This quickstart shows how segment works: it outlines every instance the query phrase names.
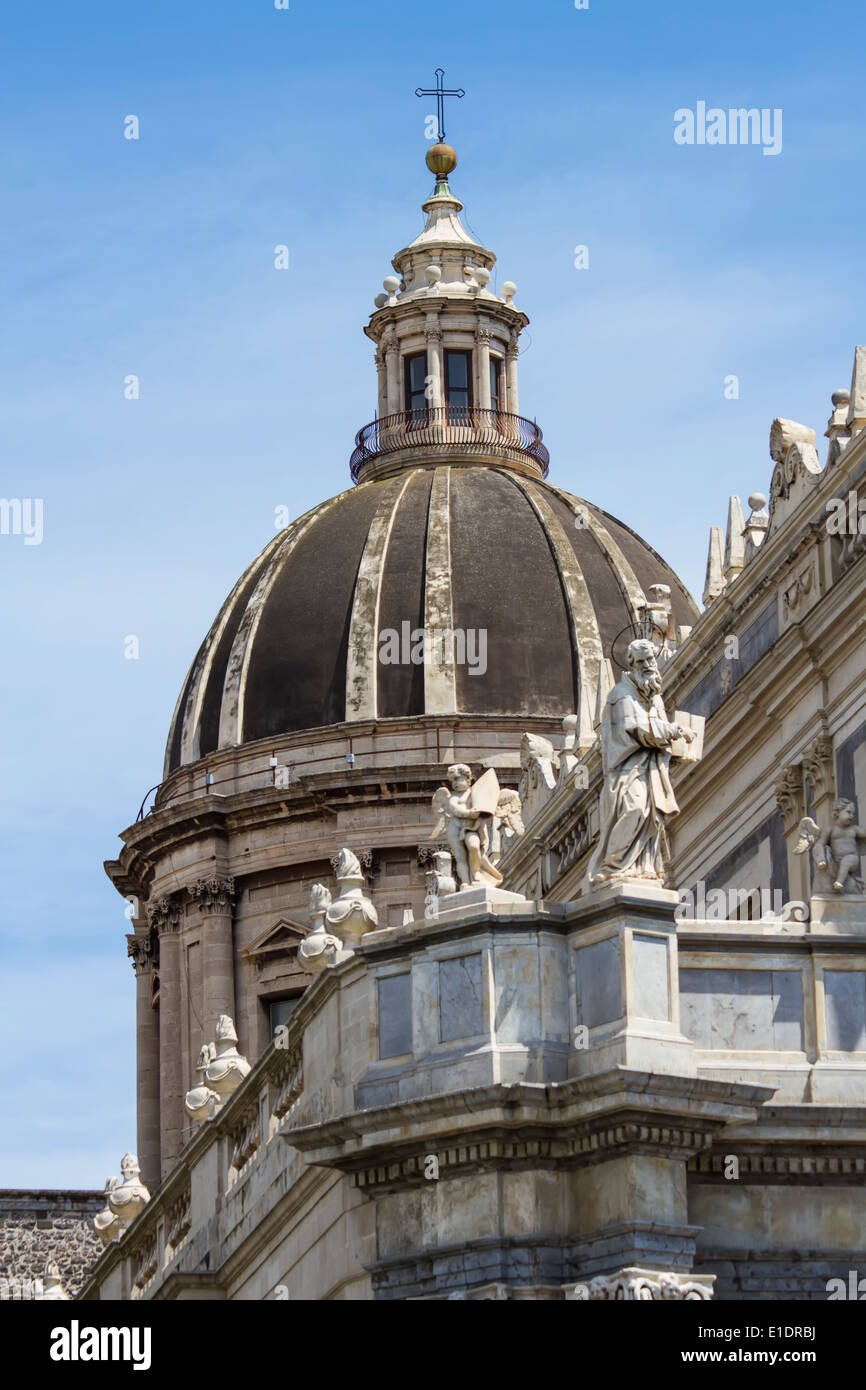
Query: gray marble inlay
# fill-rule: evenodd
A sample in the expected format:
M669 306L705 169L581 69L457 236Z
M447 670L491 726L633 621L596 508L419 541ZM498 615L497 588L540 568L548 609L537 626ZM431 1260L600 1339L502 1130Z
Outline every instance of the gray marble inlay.
M412 1053L412 1038L411 974L407 973L381 977L378 981L379 1058L383 1059Z
M439 961L439 1002L440 1020L439 1037L442 1042L477 1036L484 1031L482 996L482 958L480 953Z
M866 1050L866 974L862 971L848 971L824 970L824 982L827 1036L827 1044L830 1049L844 1051L855 1051Z
M623 1013L621 989L619 940L612 937L577 950L575 963L577 1018L579 1024L591 1028L619 1019Z
M642 1018L669 1021L671 1017L667 942L663 937L634 933L632 940L632 953L634 984L634 1012Z
M681 1029L698 1047L712 1049L799 1051L803 1048L803 1005L801 973L793 970L757 970L683 968L680 973Z

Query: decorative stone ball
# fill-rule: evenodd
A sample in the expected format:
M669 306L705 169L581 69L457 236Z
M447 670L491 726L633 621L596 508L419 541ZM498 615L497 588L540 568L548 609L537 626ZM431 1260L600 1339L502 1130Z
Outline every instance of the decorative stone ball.
M459 159L453 147L443 142L438 142L428 149L425 159L428 169L438 176L448 176L455 168Z
M387 294L379 292L374 298L374 303L376 308L380 309L388 303L389 296Z
M427 266L425 270L425 277L429 284L433 285L441 280L442 273L442 269L440 265L434 263Z
M750 495L748 499L748 504L753 511L758 511L763 510L766 505L767 499L765 495L757 492Z
M489 283L491 276L489 270L483 267L476 267L474 270L474 276L479 285L485 286Z
M394 276L387 276L383 281L383 289L390 295L396 294L400 286L400 280Z
M501 287L502 293L505 299L510 301L513 298L517 291L517 287L515 283L511 281L505 281Z
M833 392L831 398L834 407L839 407L840 405L850 403L850 391L847 389L840 389Z

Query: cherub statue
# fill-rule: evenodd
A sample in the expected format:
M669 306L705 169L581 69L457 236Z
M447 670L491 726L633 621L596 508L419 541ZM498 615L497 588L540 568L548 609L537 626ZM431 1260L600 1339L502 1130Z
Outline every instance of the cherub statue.
M509 834L522 834L524 829L519 795L512 790L500 788L495 771L489 768L473 786L470 768L464 764L455 764L448 768L449 787L440 787L433 796L432 803L438 822L429 838L437 839L444 836L453 857L457 878L462 890L484 882L497 887L502 881L502 875L492 861L499 848L499 824L504 825Z
M819 892L826 889L828 881L836 893L864 893L864 882L859 875L860 861L860 841L866 842L866 828L856 825L856 807L850 800L840 798L834 802L832 813L833 824L826 836L816 821L808 817L802 818L798 828L799 839L794 852L801 855L811 848L817 870L815 890Z

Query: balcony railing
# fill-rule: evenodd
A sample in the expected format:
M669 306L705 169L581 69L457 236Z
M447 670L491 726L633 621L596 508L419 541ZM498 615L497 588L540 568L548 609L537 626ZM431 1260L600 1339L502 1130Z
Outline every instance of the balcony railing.
M356 482L362 468L373 459L414 448L453 452L522 454L536 464L544 478L548 474L549 454L542 441L542 431L535 423L517 415L474 407L445 406L398 413L380 418L366 425L357 433L350 465L352 477Z

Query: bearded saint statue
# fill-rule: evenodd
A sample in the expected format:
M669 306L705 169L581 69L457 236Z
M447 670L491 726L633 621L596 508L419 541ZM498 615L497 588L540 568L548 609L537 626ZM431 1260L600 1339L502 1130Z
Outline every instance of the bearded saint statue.
M664 885L664 863L669 854L664 820L679 811L670 781L669 766L674 739L692 743L696 732L668 721L661 693L661 682L654 645L644 638L632 641L627 649L628 671L609 693L603 712L601 733L604 782L601 801L599 841L590 862L587 877L590 885L626 879L649 879Z

